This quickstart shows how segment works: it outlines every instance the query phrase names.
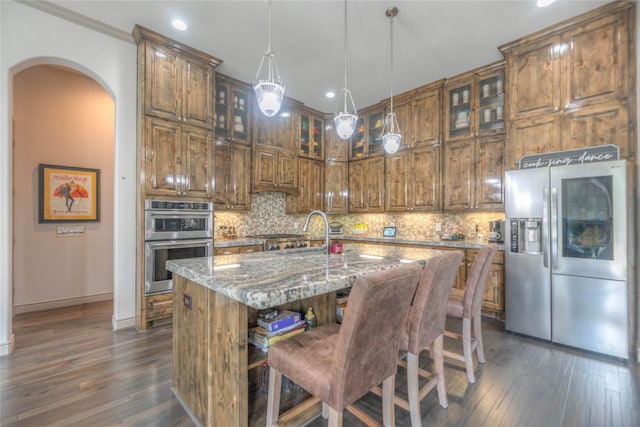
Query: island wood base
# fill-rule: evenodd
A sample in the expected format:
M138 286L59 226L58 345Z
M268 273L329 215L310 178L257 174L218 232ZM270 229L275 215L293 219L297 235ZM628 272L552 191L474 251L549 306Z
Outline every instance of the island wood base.
M173 330L173 390L187 411L201 426L249 426L249 418L249 366L261 366L260 360L249 362L250 352L247 343L248 327L256 323L257 310L238 301L218 293L174 273L173 277L174 297ZM309 306L314 308L318 325L335 322L335 292L333 292L279 306L304 313ZM303 411L307 417L309 412Z

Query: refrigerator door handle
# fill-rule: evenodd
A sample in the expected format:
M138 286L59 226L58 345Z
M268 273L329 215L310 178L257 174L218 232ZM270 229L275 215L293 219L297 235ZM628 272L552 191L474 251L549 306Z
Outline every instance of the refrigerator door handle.
M557 270L558 266L558 202L558 192L556 187L552 187L551 192L551 246L552 268Z
M549 209L548 203L549 197L549 188L545 186L543 189L542 208L543 206L542 229L543 251L543 262L544 268L549 268L549 238L548 234L549 220Z

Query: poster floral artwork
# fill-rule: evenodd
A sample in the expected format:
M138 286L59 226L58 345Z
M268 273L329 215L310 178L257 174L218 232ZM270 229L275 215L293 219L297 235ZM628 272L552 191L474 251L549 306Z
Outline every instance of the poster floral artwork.
M90 221L99 221L99 170L95 169L39 164L39 223L51 222Z

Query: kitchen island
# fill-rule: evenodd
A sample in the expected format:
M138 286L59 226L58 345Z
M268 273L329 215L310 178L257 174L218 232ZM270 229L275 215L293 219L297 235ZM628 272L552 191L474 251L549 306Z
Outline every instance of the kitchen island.
M327 255L325 248L314 248L167 261L167 269L173 272L174 300L173 341L173 391L197 424L209 426L249 426L249 369L262 366L262 360L250 358L247 337L248 328L254 324L258 310L271 307L288 308L301 311L309 307L314 308L318 325L335 321L335 291L351 287L357 276L385 269L395 268L405 263L416 261L422 263L439 252L431 249L370 245L345 245L341 255ZM319 410L319 403L308 412Z

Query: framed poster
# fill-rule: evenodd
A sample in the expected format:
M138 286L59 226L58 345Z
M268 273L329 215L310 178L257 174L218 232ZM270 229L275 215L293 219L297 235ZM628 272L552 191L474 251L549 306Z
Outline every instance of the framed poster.
M59 222L99 221L99 170L95 169L39 164L39 223Z

